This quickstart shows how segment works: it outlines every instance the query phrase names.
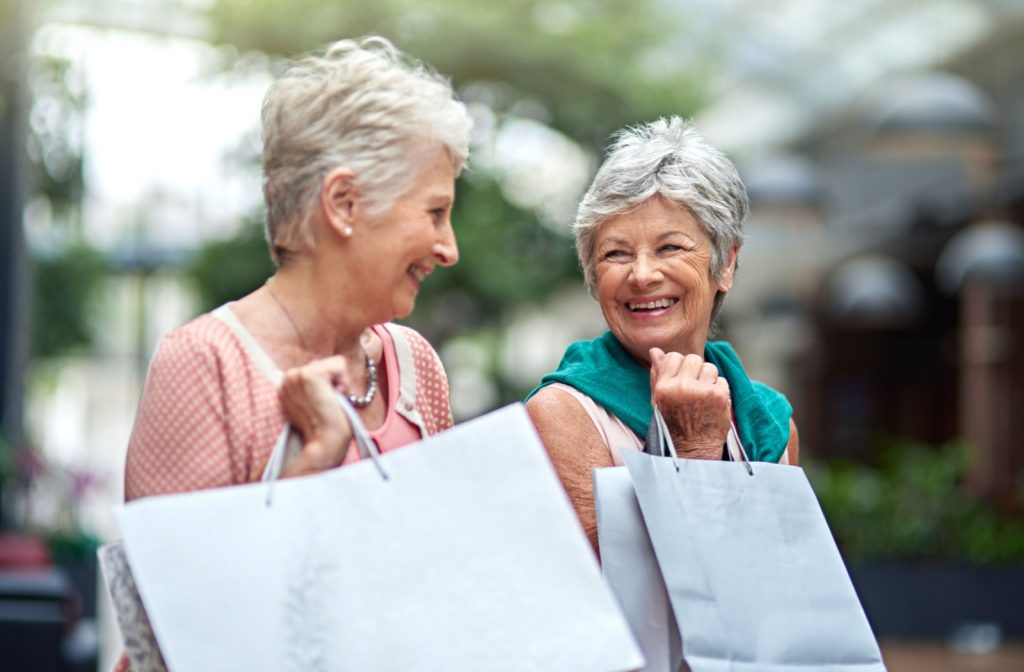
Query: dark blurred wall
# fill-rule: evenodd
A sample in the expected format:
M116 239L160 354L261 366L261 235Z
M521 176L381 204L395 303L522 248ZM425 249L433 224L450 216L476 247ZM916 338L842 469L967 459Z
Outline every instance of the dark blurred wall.
M25 85L26 53L26 27L25 6L21 0L0 0L0 253L2 257L0 264L0 418L4 443L0 444L0 463L7 462L11 449L21 438L25 363L27 359L27 312L29 287L27 261L23 236L22 214L26 184L25 130L26 90ZM4 512L0 508L0 526L5 522ZM0 489L0 507L4 499Z

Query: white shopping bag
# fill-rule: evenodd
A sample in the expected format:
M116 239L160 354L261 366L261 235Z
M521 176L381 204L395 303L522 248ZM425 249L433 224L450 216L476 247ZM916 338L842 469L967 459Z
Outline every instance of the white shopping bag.
M583 532L522 406L514 405L397 451L315 476L139 500L118 512L128 560L168 668L174 672L205 671L434 670L627 670L642 667L643 660L616 603L603 582Z
M679 459L626 450L623 454L681 633L684 658L693 672L803 672L828 669L838 672L881 672L885 670L876 642L816 498L801 468L767 463L742 464L734 462Z
M628 472L625 466L593 469L594 493L602 571L630 626L646 662L643 672L677 672L685 667L682 658L680 635L669 600L667 592Z
M97 551L100 567L120 631L125 652L132 672L168 672L165 665L124 552L123 543L118 542L102 545Z

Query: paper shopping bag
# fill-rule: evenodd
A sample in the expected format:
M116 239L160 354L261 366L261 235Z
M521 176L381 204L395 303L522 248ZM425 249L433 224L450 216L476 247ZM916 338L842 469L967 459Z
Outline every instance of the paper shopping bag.
M682 657L680 636L664 583L627 469L623 467L593 469L594 494L602 572L618 602L646 661L644 672L676 672L685 668Z
M624 457L681 633L683 654L693 672L804 672L824 669L849 672L877 672L885 669L875 640L815 496L801 468L765 463L743 465L734 462L678 459L625 450Z
M315 476L140 500L126 505L119 514L128 560L168 667L172 672L218 671L417 670L624 670L640 668L644 662L615 602L601 578L590 547L522 405L514 405L397 451Z
M120 631L125 652L132 672L167 672L164 662L140 597L121 542L115 542L101 546L97 551L100 568L111 602Z

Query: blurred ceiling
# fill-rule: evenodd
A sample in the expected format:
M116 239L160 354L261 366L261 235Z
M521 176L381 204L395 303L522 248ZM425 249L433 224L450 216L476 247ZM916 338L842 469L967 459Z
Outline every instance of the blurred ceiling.
M837 116L896 76L940 68L999 34L1024 28L1024 2L1017 0L662 0L665 11L674 13L689 29L667 48L674 61L716 62L716 80L710 83L710 102L696 120L711 141L729 152L746 153L788 145L808 135L825 120ZM206 33L201 11L209 0L106 0L84 3L74 0L52 0L44 11L44 20L127 29L200 39ZM553 8L565 4L562 0L551 0Z
M666 5L697 25L701 43L688 48L720 51L723 75L713 86L712 103L701 112L697 121L711 141L734 153L789 144L811 132L824 119L839 115L894 77L940 68L1000 33L1024 25L1024 2L1017 0L845 0L666 0Z

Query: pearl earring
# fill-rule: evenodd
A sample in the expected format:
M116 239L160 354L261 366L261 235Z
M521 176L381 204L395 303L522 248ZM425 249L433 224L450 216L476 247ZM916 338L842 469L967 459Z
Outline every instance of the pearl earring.
M351 226L347 226L342 229L342 235L345 237L351 237L353 233L353 230Z

